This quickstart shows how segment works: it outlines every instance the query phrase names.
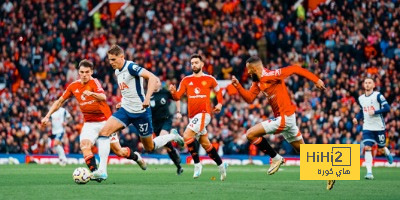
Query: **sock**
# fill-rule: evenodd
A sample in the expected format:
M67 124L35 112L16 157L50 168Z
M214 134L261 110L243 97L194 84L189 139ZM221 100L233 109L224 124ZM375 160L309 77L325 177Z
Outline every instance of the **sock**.
M126 150L127 148L128 153L126 157L127 159L131 159L135 161L139 160L138 159L138 156L132 151L133 150L128 147L124 147Z
M366 165L367 173L372 173L372 163L373 159L371 151L365 151L365 161Z
M217 153L216 149L211 145L210 146L206 151L207 152L209 157L215 161L218 166L222 164L222 161L220 157Z
M91 172L98 170L97 169L97 167L95 158L93 154L90 154L86 156L85 155L84 159L87 165Z
M173 134L169 134L165 135L159 136L153 139L154 145L154 150L162 147L175 138L175 135Z
M385 156L391 155L390 154L390 152L387 147L384 147L384 152Z
M276 155L276 156L272 158L273 161L277 161L282 159L282 156L279 154Z
M252 142L256 147L257 145L258 149L267 154L273 159L274 159L277 154L277 153L270 145L264 137L260 137L256 139Z
M57 153L59 156L59 157L62 161L66 161L67 160L65 154L64 150L61 145L57 145L56 147L55 145L55 149Z
M108 137L103 136L99 136L98 139L98 151L100 159L99 168L99 170L103 172L107 172L107 166L108 158L110 151L110 138Z
M196 139L194 138L192 138L188 140L187 139L186 144L195 164L200 163L199 155L198 153L199 149L199 145L195 144L198 143Z
M176 149L174 148L173 147L171 143L169 142L164 146L167 147L172 151L167 152L169 153L168 154L170 158L174 163L175 165L178 169L182 167L180 165L181 161L180 156Z

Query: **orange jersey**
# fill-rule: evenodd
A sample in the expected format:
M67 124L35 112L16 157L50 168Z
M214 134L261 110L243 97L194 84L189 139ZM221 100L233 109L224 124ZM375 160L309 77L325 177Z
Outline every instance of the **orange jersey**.
M111 115L111 111L109 107L105 101L100 101L93 97L84 95L83 92L86 90L97 93L105 93L100 83L97 79L90 79L86 84L82 84L80 80L75 81L70 84L66 89L62 96L65 99L67 99L74 95L78 102L81 110L84 116L85 122L98 122L107 120Z
M207 113L211 114L211 108L210 93L212 89L217 92L217 96L218 102L222 104L222 93L217 82L215 78L209 75L204 75L197 77L190 75L183 78L180 84L178 91L171 94L176 101L180 99L185 92L188 98L188 114L190 119L199 113Z
M251 103L256 98L260 91L264 93L268 99L271 106L273 110L275 117L283 115L289 116L295 113L296 107L292 102L287 89L284 79L292 74L296 74L304 77L316 83L319 79L317 76L305 69L299 66L290 66L281 69L273 70L264 69L262 76L259 82L253 82L249 91L245 90L242 86L238 85L238 90L240 94L246 101L246 102Z

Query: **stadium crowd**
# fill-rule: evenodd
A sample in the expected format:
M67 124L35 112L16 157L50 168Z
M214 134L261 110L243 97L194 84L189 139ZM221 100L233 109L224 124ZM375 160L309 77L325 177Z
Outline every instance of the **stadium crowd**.
M106 92L107 100L113 111L120 100L120 94L112 68L107 64L106 53L111 44L118 44L125 48L127 60L133 60L158 76L166 88L170 83L178 84L183 77L192 73L189 61L190 55L195 52L204 55L206 64L203 70L220 80L230 80L232 74L248 87L250 83L245 68L245 60L251 55L259 55L268 69L275 69L294 64L300 65L316 74L325 81L328 91L322 92L315 89L312 83L297 75L286 79L293 101L297 106L298 125L306 143L348 143L361 144L362 126L352 124L352 119L360 110L356 99L363 93L362 80L369 76L374 77L378 90L384 95L391 106L391 110L384 118L387 129L387 145L393 155L400 156L399 138L400 122L400 1L388 1L336 0L326 5L322 3L316 10L307 10L307 4L294 8L295 1L262 0L232 1L213 0L175 1L133 0L120 15L113 19L106 5L92 16L87 15L95 2L87 0L45 1L4 0L0 7L0 153L24 153L28 154L51 153L50 127L42 127L39 122L51 105L63 92L67 85L78 78L77 63L84 58L92 60L95 64L94 77L100 79ZM209 138L221 154L260 154L254 146L249 144L244 134L250 126L274 116L267 100L262 94L251 104L247 104L229 85L225 90L223 111L214 117L208 128ZM79 134L83 121L76 100L70 100L64 105L74 118L68 122L63 140L66 153L79 153ZM121 145L141 150L137 136L127 128L120 133ZM281 136L269 135L269 139L280 154L294 154L292 148ZM182 134L187 124L186 100L182 101L183 120L173 122Z

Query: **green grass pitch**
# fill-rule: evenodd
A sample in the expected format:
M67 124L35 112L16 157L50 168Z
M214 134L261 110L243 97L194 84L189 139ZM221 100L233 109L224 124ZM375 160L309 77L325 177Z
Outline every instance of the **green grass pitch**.
M142 171L137 165L108 165L109 179L99 184L92 181L84 185L75 184L72 179L72 172L79 165L70 165L63 167L56 165L26 165L0 165L0 199L119 199L186 199L190 200L205 199L217 199L221 200L230 199L316 199L400 199L400 168L373 168L375 180L369 181L363 179L365 168L361 168L360 181L337 181L332 191L326 191L326 181L299 181L299 167L284 166L275 174L270 176L266 174L266 169L270 166L229 166L227 180L223 182L219 180L218 167L211 165L204 165L202 174L199 179L193 180L193 165L183 165L185 171L180 177L175 174L176 168L171 165L150 165L146 171Z

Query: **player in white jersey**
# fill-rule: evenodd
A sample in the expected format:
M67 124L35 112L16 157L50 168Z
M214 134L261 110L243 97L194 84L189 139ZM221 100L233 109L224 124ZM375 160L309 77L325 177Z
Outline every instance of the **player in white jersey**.
M384 96L379 93L380 92L373 91L375 86L374 80L371 78L366 78L363 83L363 86L365 90L365 94L361 95L358 99L360 105L362 110L357 115L353 120L353 124L357 124L359 120L363 118L363 141L365 145L365 160L367 172L365 178L370 180L374 179L372 172L372 163L373 159L371 151L373 145L378 144L379 151L385 155L387 159L390 164L393 162L393 158L386 146L385 129L385 125L382 114L386 113L390 111L390 107Z
M53 113L50 117L52 128L52 134L51 138L54 139L54 148L56 151L59 157L61 166L65 166L67 161L64 150L62 146L62 139L64 135L65 131L65 128L64 128L67 123L68 119L72 118L71 117L70 113L64 108L60 107L57 111Z
M111 65L115 70L115 74L117 77L118 83L122 96L122 101L116 106L120 109L111 116L107 121L105 125L100 131L98 140L99 148L103 148L110 143L108 136L115 132L120 130L132 124L139 132L140 138L145 150L149 152L162 147L170 141L174 140L183 146L183 138L175 131L171 131L173 134L159 136L153 139L152 137L153 131L150 103L150 99L154 91L161 87L160 80L152 73L133 62L124 59L124 52L122 48L117 45L113 45L107 52L109 61ZM147 89L147 93L145 94L143 86L144 79L148 80ZM94 172L93 176L98 176Z

